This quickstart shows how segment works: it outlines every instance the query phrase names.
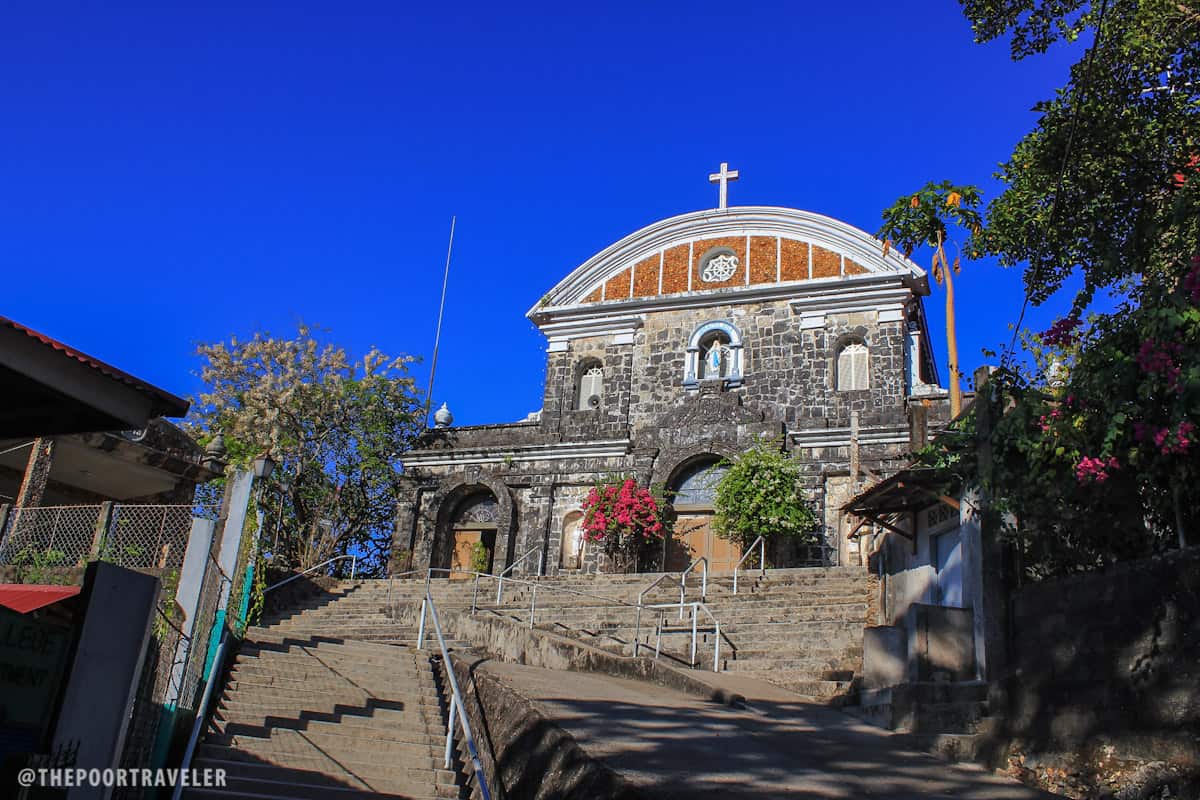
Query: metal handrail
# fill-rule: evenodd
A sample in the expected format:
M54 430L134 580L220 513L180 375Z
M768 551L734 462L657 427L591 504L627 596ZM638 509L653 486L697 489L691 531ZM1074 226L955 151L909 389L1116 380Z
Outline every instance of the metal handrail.
M734 567L732 591L735 596L738 591L738 581L739 571L742 565L745 561L753 552L755 545L759 545L760 559L760 575L765 575L766 570L765 553L765 542L764 537L760 535L746 550L746 551Z
M538 575L544 575L544 552L541 544L529 549L529 550L510 564L497 576L498 580L496 602L498 605L501 601L503 588L503 582L506 576L517 566L521 564L535 552L540 553Z
M426 615L427 611L432 619L452 694L447 723L447 733L444 765L447 770L451 767L455 717L456 713L462 726L468 751L482 800L492 800L483 768L459 687L431 592L427 590L422 605L417 645L417 649L423 649Z
M640 657L640 629L643 610L680 609L679 619L685 619L684 610L689 607L700 607L713 622L718 642L715 646L714 659L714 671L719 671L720 622L703 602L686 602L658 604L646 604L642 601L646 593L660 582L667 579L679 580L675 575L668 573L660 576L639 594L638 604L630 603L616 598L588 593L544 583L506 577L507 582L532 587L529 628L535 625L537 590L570 594L600 600L609 605L636 609L633 657ZM473 575L476 583L472 601L471 615L477 612L478 582L481 578L497 579L495 575L470 571L445 568L428 568L426 582L436 573ZM695 666L696 637L696 626L693 620L692 641L692 665ZM424 624L424 607L423 603L422 620L418 633L419 640L423 636ZM657 635L661 638L661 613ZM660 648L656 645L656 659Z
M702 600L706 599L707 595L708 559L702 556L693 561L681 574L680 578L683 589L686 591L687 576L698 565L702 566L702 581L701 596Z
M675 578L673 573L665 573L655 580L638 594L638 602L641 606L644 597L648 592L664 580L672 578L678 582L680 593L680 620L684 618L683 608L686 598L686 588L687 576L699 564L702 568L702 583L701 600L707 599L707 585L708 563L706 557L700 557L694 561Z
M352 566L350 579L353 580L356 573L357 556L352 554L336 556L281 581L269 586L263 590L264 594L302 577L334 562L348 558L352 559Z
M227 634L223 633L215 653L211 672L203 694L201 702L197 710L191 733L187 742L180 766L181 775L189 769L202 730L207 717L207 712L215 686L219 681L221 674L223 659L228 640ZM180 780L174 788L172 794L172 800L180 800L186 781Z

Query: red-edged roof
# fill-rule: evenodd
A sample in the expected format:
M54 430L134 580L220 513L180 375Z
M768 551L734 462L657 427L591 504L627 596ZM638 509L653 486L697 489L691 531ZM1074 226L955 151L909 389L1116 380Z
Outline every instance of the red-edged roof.
M137 390L150 395L156 399L153 416L181 417L187 413L189 402L181 398L67 345L4 316L0 316L0 324L24 333L43 344L113 379L130 386Z
M20 613L27 613L78 595L81 590L81 586L38 585L28 584L0 584L0 605Z

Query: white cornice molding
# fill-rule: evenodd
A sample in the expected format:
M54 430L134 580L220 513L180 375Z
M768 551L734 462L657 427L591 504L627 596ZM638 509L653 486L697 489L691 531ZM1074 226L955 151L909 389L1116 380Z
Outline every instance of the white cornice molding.
M624 269L673 246L700 239L730 236L773 236L810 242L850 258L874 274L901 275L922 294L929 293L926 273L917 265L894 250L884 256L881 243L868 233L831 217L797 209L763 206L747 206L718 210L711 209L680 215L654 223L619 240L583 263L546 294L542 301L527 312L527 316L533 319L554 309L579 304L596 286Z
M589 303L557 308L540 308L532 318L542 332L553 341L567 333L571 336L632 332L629 320L638 319L637 326L650 313L756 302L790 301L794 310L802 316L810 309L833 312L860 309L900 308L914 296L914 288L901 276L893 274L869 274L757 285L626 300L603 304ZM612 330L601 330L604 325L612 325ZM616 311L622 312L621 316L612 316Z
M795 445L804 449L834 447L848 447L851 443L851 431L849 427L794 431L789 434ZM873 428L863 428L859 430L858 441L860 445L895 444L907 444L910 440L910 432L906 426L888 426Z
M801 296L793 297L789 303L794 313L802 315L811 312L829 313L903 308L913 299L913 292L909 287L901 285L895 277L886 276L890 281L877 280L872 282L863 281L847 292L847 282L855 282L855 278L839 279L837 285L819 286ZM882 276L870 276L877 279Z
M452 466L476 464L521 462L566 459L622 457L629 452L630 439L587 442L566 442L537 445L510 447L481 447L406 453L402 459L403 468Z
M632 343L634 333L644 325L644 315L628 315L614 316L608 315L568 319L542 324L540 328L549 341L551 351L565 350L568 342L573 339L597 336L613 336L626 343Z

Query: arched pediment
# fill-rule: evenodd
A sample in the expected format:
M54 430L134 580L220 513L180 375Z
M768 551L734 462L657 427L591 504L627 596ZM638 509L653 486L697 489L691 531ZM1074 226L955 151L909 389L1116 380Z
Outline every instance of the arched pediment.
M925 271L895 251L884 254L882 244L870 234L840 221L811 212L777 207L737 207L728 209L693 212L654 223L605 248L570 273L528 313L532 317L559 309L594 303L621 303L688 293L731 292L752 287L807 282L833 283L858 277L889 276L899 278L923 295L929 291Z

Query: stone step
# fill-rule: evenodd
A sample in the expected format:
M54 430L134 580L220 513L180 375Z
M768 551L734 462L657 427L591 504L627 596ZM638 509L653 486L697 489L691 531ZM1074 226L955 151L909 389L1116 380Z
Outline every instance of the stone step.
M242 721L224 718L223 713L219 713L212 721L209 734L205 741L211 744L228 744L228 737L241 735L262 737L274 730L310 730L347 736L376 736L415 744L444 742L444 735L430 732L441 729L444 723L441 713L429 714L406 712L390 713L378 711L369 716L344 716L336 721L327 721L316 718L271 718L269 722L264 719L256 721Z
M238 681L287 689L338 690L349 687L358 687L374 696L385 697L399 688L404 691L431 691L436 688L430 675L414 672L406 674L398 671L381 670L374 672L355 671L352 677L339 672L315 669L306 665L297 666L285 661L263 663L262 659L250 658L238 662L230 670L231 680L230 691L235 690L234 683Z
M431 765L407 766L410 756L397 752L390 754L386 752L355 750L334 744L331 751L306 743L277 743L269 739L255 739L251 737L240 737L237 747L201 745L202 757L226 760L277 763L289 767L337 774L338 767L368 781L374 777L381 782L434 783L451 786L456 786L455 772L441 769L440 757L433 766L433 758L428 759Z
M269 705L275 702L301 702L309 706L331 707L335 705L349 705L355 707L380 707L393 708L397 705L409 706L414 704L436 705L440 702L434 687L393 687L386 695L380 696L352 686L286 685L259 683L251 679L244 679L232 684L226 690L225 698L251 697L256 701Z
M303 754L202 746L198 750L198 758L209 764L219 764L227 769L231 768L231 763L264 766L256 775L263 776L282 767L284 776L295 771L319 773L361 788L370 787L369 791L406 797L457 797L461 791L453 772L442 769L410 769L405 767L381 765L374 762L335 760L314 750ZM294 795L281 794L276 796L290 797Z

